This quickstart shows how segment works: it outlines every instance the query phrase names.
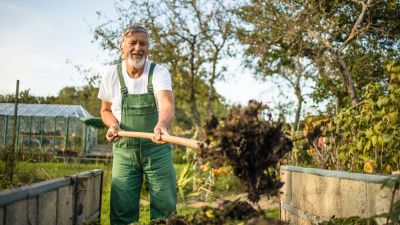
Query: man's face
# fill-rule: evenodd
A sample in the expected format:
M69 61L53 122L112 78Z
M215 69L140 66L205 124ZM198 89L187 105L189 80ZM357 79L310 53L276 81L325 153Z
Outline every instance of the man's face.
M133 34L128 34L125 38L121 46L121 50L123 58L132 66L137 69L138 69L142 68L144 64L148 54L148 35L144 33L131 33Z

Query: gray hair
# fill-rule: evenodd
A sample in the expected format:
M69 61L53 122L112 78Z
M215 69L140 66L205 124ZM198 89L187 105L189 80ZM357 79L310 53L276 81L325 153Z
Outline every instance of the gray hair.
M150 45L150 36L148 30L144 27L138 24L133 24L135 25L131 25L124 29L124 30L121 34L119 40L119 44L121 49L122 44L127 36L134 33L143 33L147 34L148 39L147 41L148 43L146 44Z

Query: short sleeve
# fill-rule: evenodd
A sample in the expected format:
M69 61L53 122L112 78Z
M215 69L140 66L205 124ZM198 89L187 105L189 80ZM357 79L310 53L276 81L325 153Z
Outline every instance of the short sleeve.
M112 96L111 89L110 85L112 84L111 79L115 68L111 67L110 67L106 69L102 76L99 86L98 98L104 101L111 102L112 102Z
M171 76L167 68L161 65L157 64L157 65L155 68L153 76L153 84L154 92L160 91L163 90L167 90L172 91L172 83Z

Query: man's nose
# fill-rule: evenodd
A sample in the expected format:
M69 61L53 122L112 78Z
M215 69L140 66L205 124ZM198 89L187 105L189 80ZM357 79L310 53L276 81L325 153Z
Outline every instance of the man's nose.
M137 50L139 50L143 47L139 44L141 43L136 43L134 46L134 48Z

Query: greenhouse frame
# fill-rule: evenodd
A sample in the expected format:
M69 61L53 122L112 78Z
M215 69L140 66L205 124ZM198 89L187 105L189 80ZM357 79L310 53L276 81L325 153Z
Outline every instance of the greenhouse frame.
M86 109L79 105L38 104L18 104L16 139L15 151L21 153L50 153L58 154L67 151L76 153L76 155L86 155L90 150L93 145L97 144L97 135L98 131L96 127L87 125L86 126L85 121L94 118ZM0 147L5 147L11 145L12 141L14 118L14 112L15 104L9 103L0 103Z

